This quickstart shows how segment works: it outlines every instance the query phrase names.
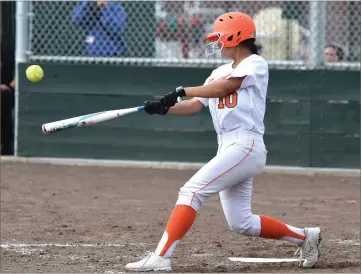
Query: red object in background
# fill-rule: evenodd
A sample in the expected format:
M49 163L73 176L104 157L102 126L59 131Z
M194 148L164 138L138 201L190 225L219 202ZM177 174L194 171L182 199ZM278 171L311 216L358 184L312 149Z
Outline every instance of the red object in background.
M193 15L187 18L183 16L177 16L177 28L176 33L168 31L168 19L156 23L156 36L163 40L169 41L170 40L178 40L181 44L182 50L182 54L185 59L189 58L189 52L191 48L191 39L195 39L192 34L195 28L202 28L203 26L201 19L198 15Z
M191 39L193 39L192 35L191 35L194 28L200 28L202 27L202 23L199 16L197 15L193 15L187 19L191 19L188 21L186 21L185 18L180 16L178 19L178 28L179 32L178 34L178 38L182 46L182 54L184 58L188 59L189 57L189 53L191 46L190 47L191 41Z

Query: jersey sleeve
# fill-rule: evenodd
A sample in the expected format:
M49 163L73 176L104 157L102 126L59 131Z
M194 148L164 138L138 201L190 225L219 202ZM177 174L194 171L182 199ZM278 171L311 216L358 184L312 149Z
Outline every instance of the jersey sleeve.
M195 97L195 99L196 99L202 103L205 107L209 105L209 99L207 98L199 97ZM206 80L204 84L205 85L207 85L210 81L211 83L212 77L212 75L210 75Z
M196 97L194 98L196 99L202 103L205 107L209 105L209 99L208 98Z
M268 74L268 70L267 63L262 60L253 60L248 62L242 63L235 69L233 71L227 78L227 79L236 78L244 78L244 79L241 85L241 88L245 88L247 87L256 85L257 74L258 75Z

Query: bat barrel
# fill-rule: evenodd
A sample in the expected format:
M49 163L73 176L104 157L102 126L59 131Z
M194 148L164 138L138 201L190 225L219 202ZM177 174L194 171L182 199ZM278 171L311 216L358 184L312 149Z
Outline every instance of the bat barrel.
M42 129L43 133L47 134L52 133L53 133L64 130L77 127L77 123L68 123L52 122L54 123L50 123L44 124L42 125Z
M46 134L61 131L68 129L88 126L102 122L114 119L118 117L122 116L139 111L143 110L145 108L142 106L132 108L107 111L89 114L82 116L75 117L68 119L47 123L42 125L42 131Z

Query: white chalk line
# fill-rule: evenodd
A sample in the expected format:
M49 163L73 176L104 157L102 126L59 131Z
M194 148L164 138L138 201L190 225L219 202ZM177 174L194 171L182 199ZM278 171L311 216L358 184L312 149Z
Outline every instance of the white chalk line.
M59 243L24 243L9 242L0 244L2 248L8 251L13 251L20 254L25 255L31 255L36 252L40 252L40 255L43 259L48 259L51 257L60 257L64 258L66 257L71 260L80 260L87 261L88 256L82 256L72 255L66 256L54 254L51 255L47 254L41 254L45 247L46 248L56 247L67 248L123 248L128 246L132 246L145 247L151 245L146 243L130 243L126 244L106 243L99 243L95 244L87 243L67 243L63 244ZM326 241L328 242L345 246L360 246L360 240L356 239L345 240L339 239L331 239ZM202 258L209 257L213 257L214 254L207 253L205 254L192 254L192 256ZM123 273L118 271L109 269L103 273ZM123 268L123 265L116 264L111 267L114 269ZM93 265L89 265L85 268L95 270L97 267ZM126 256L128 260L129 256Z
M347 240L335 239L333 240L329 240L329 242L337 243L338 244L348 246L361 246L361 240Z
M7 248L12 248L33 247L44 247L42 248L49 247L90 247L94 248L99 247L117 247L136 246L144 246L148 244L141 243L117 244L108 243L94 244L73 243L59 244L61 243L43 243L39 244L15 243L3 243L5 244L1 244L1 247L6 249Z
M63 244L59 243L25 243L8 242L0 244L2 249L9 250L13 250L20 253L28 254L30 250L35 251L41 251L45 248L50 247L60 247L65 248L69 247L78 248L102 248L115 247L119 247L123 248L128 246L145 247L149 246L151 244L143 243L130 243L126 244L106 243L98 243L94 244L88 243L67 243ZM360 246L361 244L360 240L356 239L356 240L329 239L327 242L333 243L346 246ZM198 257L209 256L213 254L194 254L194 256Z
M128 245L124 244L86 244L78 243L80 244L71 243L63 244L55 243L31 244L11 243L4 243L6 244L1 244L1 247L5 249L10 248L15 248L34 247L44 247L42 248L49 247L93 247L91 248L100 247L125 247ZM142 245L140 244L133 244L134 245ZM129 244L129 245L133 245L131 244Z
M125 244L107 243L98 243L94 244L86 243L67 243L63 244L59 243L21 243L11 242L1 243L1 248L7 249L12 248L21 248L32 247L36 248L55 247L88 247L92 248L113 247L119 247L136 246L145 247L151 245L147 243L129 243ZM342 245L350 245L359 246L361 245L361 241L357 239L355 240L351 239L347 240L337 239L331 239L327 241L335 243ZM204 256L210 254L194 254L197 256Z
M0 247L6 250L11 250L24 255L29 255L38 251L40 252L44 250L44 248L54 247L67 248L107 248L111 247L116 248L124 248L128 246L145 247L149 245L145 243L130 243L126 244L106 243L99 243L95 244L85 243L67 243L63 244L59 243L21 243L11 242L1 243Z

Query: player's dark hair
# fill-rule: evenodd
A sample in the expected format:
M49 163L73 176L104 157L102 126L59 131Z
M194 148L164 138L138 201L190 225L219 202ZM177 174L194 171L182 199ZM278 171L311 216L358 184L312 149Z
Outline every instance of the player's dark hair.
M255 43L255 39L253 38L249 39L243 41L239 43L239 46L242 46L248 48L250 50L252 54L255 54L259 55L258 47Z
M324 48L332 48L336 50L336 54L340 62L341 61L342 61L344 57L344 52L342 48L334 44L329 44Z

